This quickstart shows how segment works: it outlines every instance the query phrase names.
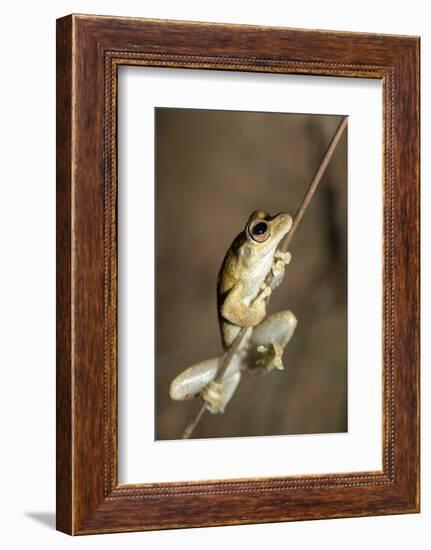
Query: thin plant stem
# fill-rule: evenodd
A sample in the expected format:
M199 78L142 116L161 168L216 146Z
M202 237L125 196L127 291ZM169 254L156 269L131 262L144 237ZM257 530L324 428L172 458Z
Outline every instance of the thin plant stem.
M281 242L278 248L281 252L286 252L301 220L313 197L332 157L343 134L348 122L348 118L346 115L340 123L309 186L293 219L292 227ZM214 381L220 383L233 357L239 348L244 337L247 331L247 327L242 327L234 340L227 350L219 367L216 375ZM192 435L196 427L207 409L204 402L193 419L186 428L183 434L183 439L189 439ZM271 270L265 278L265 282L268 286L274 277Z

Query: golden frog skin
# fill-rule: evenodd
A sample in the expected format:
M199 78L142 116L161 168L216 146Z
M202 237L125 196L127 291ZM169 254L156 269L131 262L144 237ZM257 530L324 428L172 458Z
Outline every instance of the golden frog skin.
M284 265L290 262L290 254L276 253L277 248L282 238L287 234L292 224L292 218L287 214L281 213L271 218L265 211L257 211L252 213L244 230L234 240L225 257L219 273L217 289L219 320L223 343L225 349L231 344L241 327L253 327L259 324L266 316L266 299L274 288L280 283L280 271L284 271ZM264 282L267 275L274 266L275 283L268 287Z
M245 370L256 372L269 372L274 369L283 369L282 357L284 349L294 332L297 322L293 313L289 311L279 312L267 318L267 298L283 279L285 267L291 260L290 252L283 253L277 250L279 243L292 227L292 217L285 213L280 213L272 217L264 211L260 210L252 213L243 231L236 237L225 256L218 276L217 293L219 322L224 349L231 345L239 331L244 327L248 329L221 382L213 382L224 355L198 363L179 374L171 383L170 395L173 400L189 399L199 394L204 400L209 411L213 413L223 412L236 389L241 377L241 372ZM265 280L270 270L274 277L268 286Z

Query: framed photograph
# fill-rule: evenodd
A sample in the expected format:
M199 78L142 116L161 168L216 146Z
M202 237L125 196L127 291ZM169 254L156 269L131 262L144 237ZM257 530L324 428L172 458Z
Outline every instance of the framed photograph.
M78 15L57 20L57 528L68 535L419 512L419 38L415 37Z

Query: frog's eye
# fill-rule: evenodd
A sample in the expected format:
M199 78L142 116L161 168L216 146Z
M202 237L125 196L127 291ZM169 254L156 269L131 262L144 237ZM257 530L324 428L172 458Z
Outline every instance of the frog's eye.
M250 236L254 241L259 242L265 242L268 238L270 234L268 225L266 221L258 219L251 223L248 230Z

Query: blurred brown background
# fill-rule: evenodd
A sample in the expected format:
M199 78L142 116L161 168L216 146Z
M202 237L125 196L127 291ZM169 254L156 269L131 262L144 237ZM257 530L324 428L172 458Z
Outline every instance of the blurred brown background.
M222 353L216 310L216 279L223 257L234 238L244 227L252 210L263 209L272 214L283 211L294 214L341 119L337 116L287 114L159 108L156 112L156 314L156 439L178 439L200 405L198 399L176 403L169 398L169 383L183 369L195 363ZM340 144L291 244L292 262L287 268L285 279L270 300L270 312L291 309L298 318L298 327L283 356L286 370L273 372L266 376L256 376L245 372L236 392L223 415L206 414L194 433L194 438L340 432L347 431L347 133Z

